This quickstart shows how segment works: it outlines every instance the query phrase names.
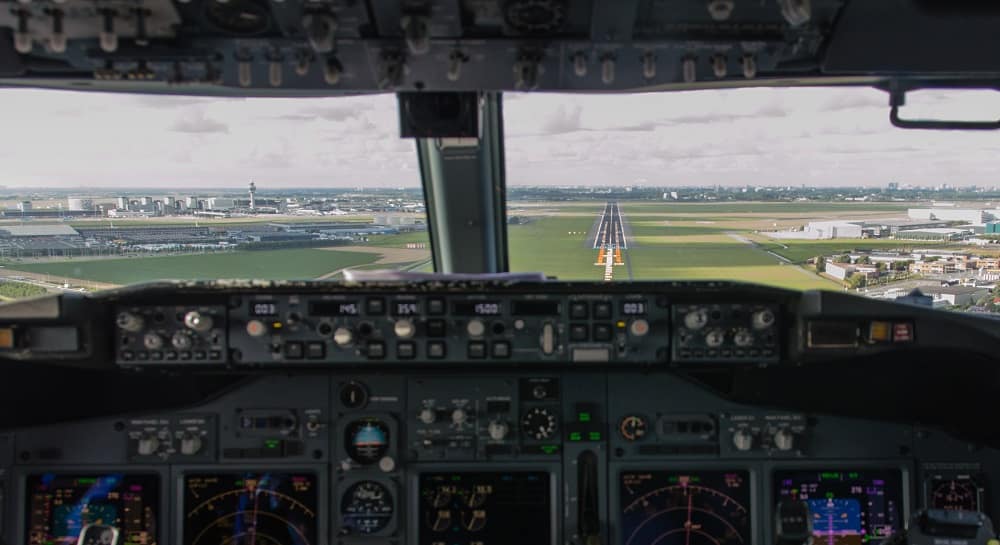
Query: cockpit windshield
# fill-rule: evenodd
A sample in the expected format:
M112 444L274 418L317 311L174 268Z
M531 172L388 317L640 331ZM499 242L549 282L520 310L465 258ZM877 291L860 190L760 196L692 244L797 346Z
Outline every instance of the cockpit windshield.
M891 126L886 116L887 94L874 88L822 88L757 88L621 95L510 93L503 96L509 266L513 271L538 271L561 279L604 280L720 279L760 283L794 289L850 290L872 297L896 299L918 288L935 306L982 312L1000 311L1000 192L994 172L1000 133L904 131ZM330 98L202 98L7 89L0 110L16 129L0 135L4 167L0 173L0 296L8 299L57 291L92 291L158 279L337 279L350 269L434 270L418 160L412 141L400 139L395 97L389 94ZM977 116L995 106L993 97L938 91L912 95L908 111L952 109L948 114Z

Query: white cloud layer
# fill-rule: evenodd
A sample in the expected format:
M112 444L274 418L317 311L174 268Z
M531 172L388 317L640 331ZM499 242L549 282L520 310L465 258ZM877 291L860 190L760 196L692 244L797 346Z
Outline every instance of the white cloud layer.
M892 181L917 184L996 185L1000 132L947 132L905 131L889 126L887 94L871 89L828 88L824 89L752 89L635 95L521 94L504 97L508 185L547 184L625 185L641 180L655 185L742 184L817 185L883 185ZM9 89L0 91L0 109L7 129L0 133L0 184L24 187L240 187L253 178L261 188L290 187L416 186L419 182L414 142L399 139L395 97L391 95L304 99L237 99L143 96ZM967 119L1000 119L1000 96L937 91L912 97L903 115L913 117L949 116Z

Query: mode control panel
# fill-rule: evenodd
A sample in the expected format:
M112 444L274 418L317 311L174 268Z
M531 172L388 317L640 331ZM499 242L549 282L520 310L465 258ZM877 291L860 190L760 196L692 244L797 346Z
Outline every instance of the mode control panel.
M673 346L673 362L776 362L780 359L778 318L778 308L773 305L741 304L682 304L673 306L674 339Z
M229 335L233 364L259 365L280 364L311 365L392 362L400 365L409 362L452 364L502 363L507 362L555 363L666 362L669 355L669 305L640 295L566 295L536 294L451 294L447 295L407 294L282 295L260 294L233 298L229 309Z
M203 306L138 305L117 307L115 314L116 360L118 364L201 364L222 363L226 362L226 309L221 306Z

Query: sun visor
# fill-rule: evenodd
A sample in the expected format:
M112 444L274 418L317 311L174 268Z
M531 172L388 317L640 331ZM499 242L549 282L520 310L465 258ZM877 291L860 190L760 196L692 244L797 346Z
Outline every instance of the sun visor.
M1000 31L1000 4L965 0L898 0L870 1L850 2L842 12L827 48L822 67L823 72L830 75L867 73L908 75L913 73L938 75L1000 73Z

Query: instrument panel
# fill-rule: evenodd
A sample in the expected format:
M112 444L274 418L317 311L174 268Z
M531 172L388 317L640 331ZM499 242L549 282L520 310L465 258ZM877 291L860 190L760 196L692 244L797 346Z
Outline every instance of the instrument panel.
M994 509L989 498L1000 474L997 453L903 424L769 411L737 405L669 374L634 372L577 374L528 372L517 375L466 375L445 371L411 376L403 373L259 377L217 399L182 410L18 430L7 437L16 455L0 469L0 488L14 491L4 506L4 535L11 543L70 544L85 523L119 524L130 545L248 543L299 545L385 543L432 545L472 545L515 542L536 545L585 545L597 538L614 545L672 544L761 544L773 542L773 511L779 501L798 498L811 504L816 539L838 545L877 544L904 525L918 507ZM166 426L198 424L203 450L176 448L137 458L136 422L159 422ZM156 437L184 437L172 429Z

